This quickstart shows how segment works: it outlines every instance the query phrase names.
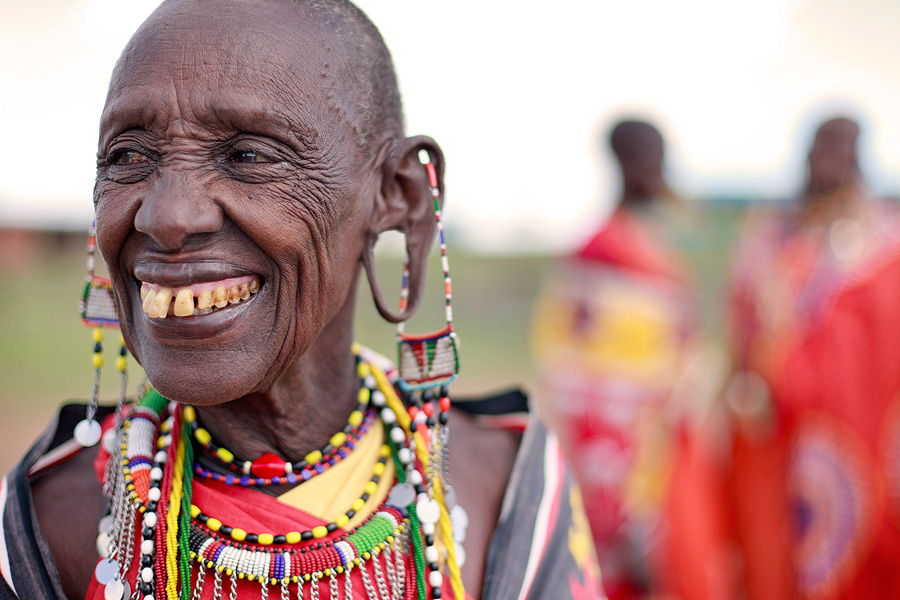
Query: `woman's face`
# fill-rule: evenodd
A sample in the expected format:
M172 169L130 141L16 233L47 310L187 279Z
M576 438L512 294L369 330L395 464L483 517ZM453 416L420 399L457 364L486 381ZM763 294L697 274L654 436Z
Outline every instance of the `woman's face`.
M98 245L108 265L118 299L123 333L153 385L168 398L200 404L220 402L267 389L317 337L350 300L366 232L372 219L369 199L373 183L371 157L362 156L347 117L329 90L328 51L319 30L288 5L275 3L233 5L224 13L214 4L194 4L190 11L175 8L158 12L134 37L115 70L101 122L95 195Z

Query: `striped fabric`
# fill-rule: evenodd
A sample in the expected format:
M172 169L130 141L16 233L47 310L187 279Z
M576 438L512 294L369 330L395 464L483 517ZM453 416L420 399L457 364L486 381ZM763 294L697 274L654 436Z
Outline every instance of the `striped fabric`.
M528 599L589 600L603 598L592 551L572 541L590 537L576 490L566 469L558 443L533 415L528 422L488 555L484 588L479 597L485 600L524 600ZM85 415L84 405L66 405L54 423L17 466L3 478L0 493L0 599L67 600L60 586L56 568L46 543L40 534L32 500L29 478L75 454L79 448L72 440L74 427Z

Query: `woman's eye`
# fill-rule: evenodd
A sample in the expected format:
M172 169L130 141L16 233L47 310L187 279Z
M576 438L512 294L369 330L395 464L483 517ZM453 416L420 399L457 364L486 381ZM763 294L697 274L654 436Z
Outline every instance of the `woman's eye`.
M229 159L230 162L239 163L255 163L270 162L268 158L261 154L259 154L252 150L235 150L230 154Z
M114 154L112 158L112 164L123 166L146 163L149 162L149 158L145 155L139 152L131 150L124 150Z

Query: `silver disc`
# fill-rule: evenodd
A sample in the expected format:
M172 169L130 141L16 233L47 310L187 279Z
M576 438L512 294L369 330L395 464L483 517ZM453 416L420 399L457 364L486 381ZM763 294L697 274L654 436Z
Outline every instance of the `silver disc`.
M453 536L455 540L461 542L465 540L469 519L467 512L461 505L456 505L451 509L450 514L451 523L453 528Z
M84 447L89 447L94 445L99 441L102 432L100 424L93 419L89 420L84 419L75 426L74 434L75 440Z
M420 498L417 502L416 509L420 522L428 524L434 524L438 522L440 515L440 506L435 499L425 497L427 498Z
M444 492L444 499L445 505L449 511L450 510L457 505L457 498L455 490L452 486L446 486Z
M457 564L460 568L465 564L466 560L466 554L465 550L463 546L459 541L454 542L455 548L455 555Z
M127 581L115 579L106 584L104 591L104 600L121 600L130 596L130 588Z
M100 556L105 558L109 556L110 536L105 532L101 532L97 537L96 543L96 547L97 551Z
M106 515L100 519L98 526L98 533L109 533L113 525L114 521L112 515Z
M111 559L108 558L100 560L95 568L95 577L101 585L106 585L115 579L119 571L119 566L117 562Z
M416 495L413 486L407 483L399 483L391 489L388 501L391 504L398 507L406 507L414 501Z
M116 434L116 428L110 428L103 434L102 439L103 448L107 453L112 454L115 448Z

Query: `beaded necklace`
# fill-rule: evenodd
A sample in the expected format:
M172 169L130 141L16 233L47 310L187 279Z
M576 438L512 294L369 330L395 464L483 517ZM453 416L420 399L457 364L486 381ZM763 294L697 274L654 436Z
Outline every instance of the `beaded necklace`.
M339 587L344 587L343 598L354 598L351 575L358 571L366 599L440 598L443 581L441 562L447 563L456 600L465 598L455 559L453 530L442 526L450 509L446 506L442 476L445 466L428 462L442 456L444 440L436 425L431 432L420 417L415 424L383 372L360 360L357 368L369 391L370 409L378 412L387 433L372 480L348 512L326 526L280 534L250 533L231 527L192 504L191 496L193 472L191 411L148 389L141 401L127 410L117 431L119 454L110 456L104 489L111 499L110 513L101 523L98 549L103 557L94 573L107 598L129 598L133 585L136 599L200 599L207 575L214 579L214 598L222 598L224 578L230 579L230 598L238 598L238 579L259 583L263 599L271 591L287 599L294 590L298 598L320 598L320 584L326 585L331 600L340 600ZM385 501L355 529L335 537L335 533L364 503L389 459L396 463L396 479ZM129 582L128 573L136 549L139 554L137 578ZM440 526L447 551L441 551L435 540L436 526ZM141 540L135 545L135 532Z
M372 389L366 385L365 379L361 374L361 363L358 353L354 353L360 384L358 395L358 406L349 416L346 424L341 431L333 435L324 447L310 452L299 461L293 463L286 461L272 453L266 453L254 461L242 460L236 457L234 453L214 443L209 432L198 424L195 410L190 406L184 406L184 418L192 430L195 439L217 460L242 476L219 479L230 485L237 483L243 486L279 485L285 483L298 483L298 475L303 482L332 466L345 457L355 442L364 434L374 417L367 421L369 413L367 409ZM195 464L195 472L206 478L216 478L212 473L207 474ZM272 482L273 477L280 480L276 483Z

